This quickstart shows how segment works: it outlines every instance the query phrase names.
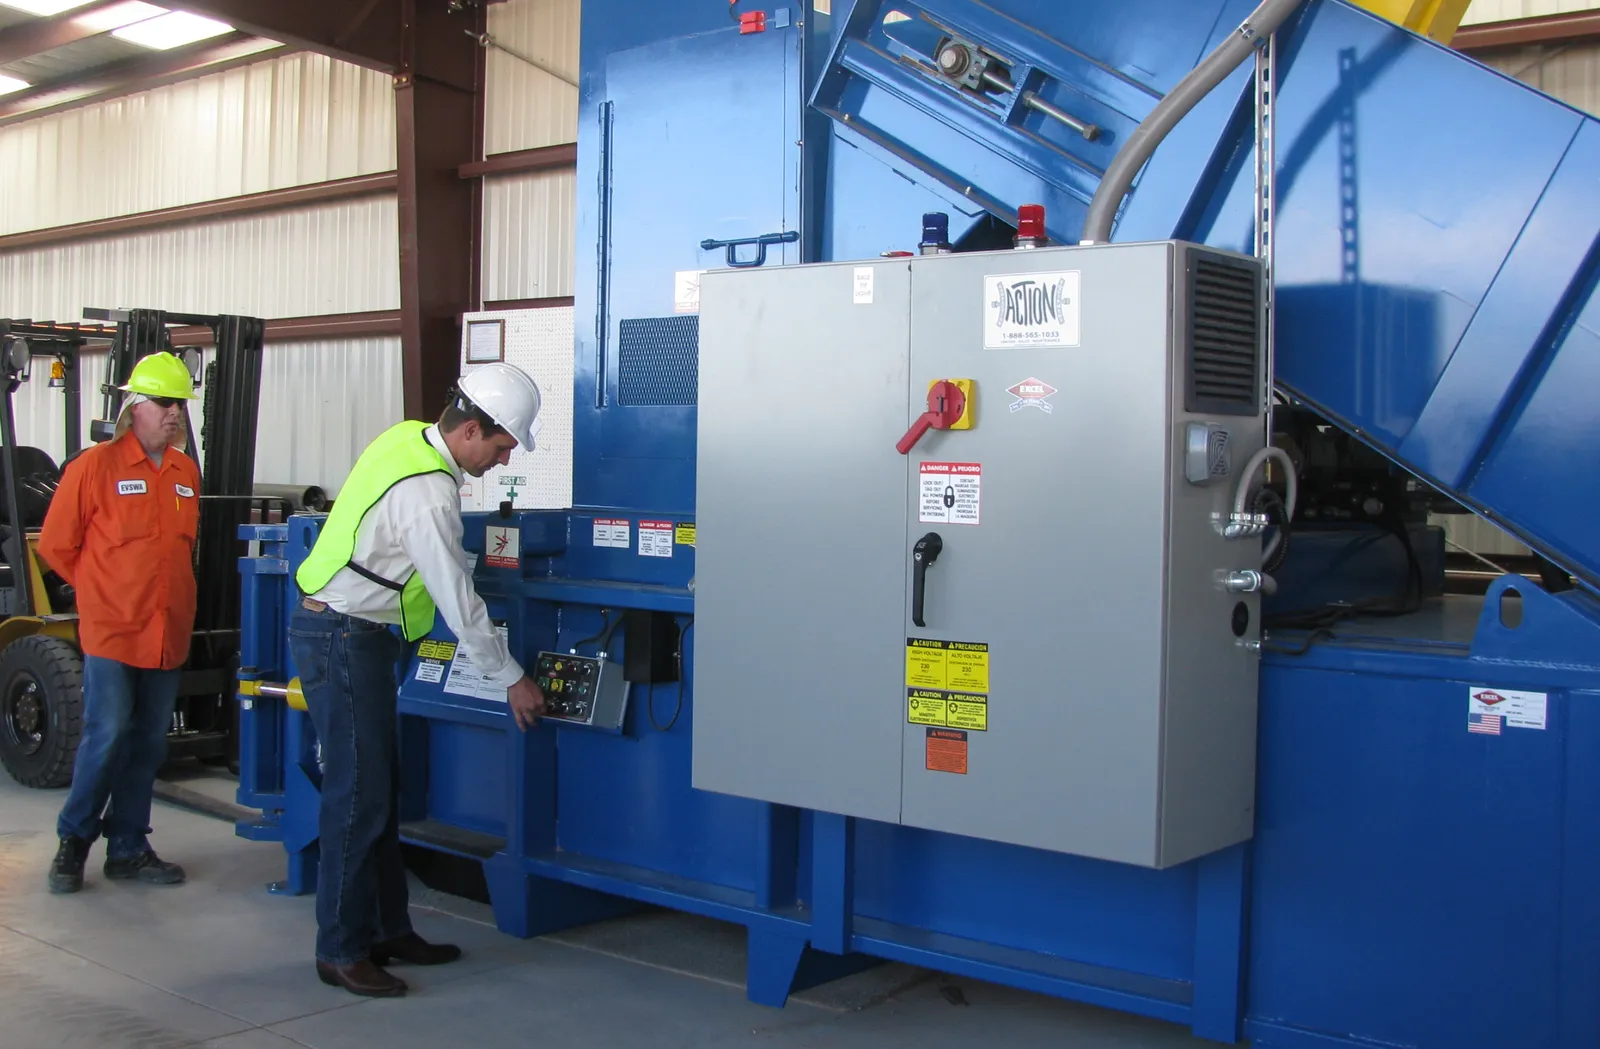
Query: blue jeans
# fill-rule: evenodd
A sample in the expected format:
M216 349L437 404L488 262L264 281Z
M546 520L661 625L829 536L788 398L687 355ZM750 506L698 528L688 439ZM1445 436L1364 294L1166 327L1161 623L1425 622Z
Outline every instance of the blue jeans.
M323 769L320 799L316 958L334 965L350 965L368 956L371 945L411 933L407 884L398 834L397 664L405 649L402 640L387 627L329 611L315 612L296 605L288 629L291 652L302 683L307 710L320 742Z
M150 821L155 775L166 758L167 742L179 685L180 672L136 668L107 658L85 655L83 675L84 723L69 794L58 819L58 837L76 835L91 843L104 833L109 858L135 857L149 848L146 836L151 832Z

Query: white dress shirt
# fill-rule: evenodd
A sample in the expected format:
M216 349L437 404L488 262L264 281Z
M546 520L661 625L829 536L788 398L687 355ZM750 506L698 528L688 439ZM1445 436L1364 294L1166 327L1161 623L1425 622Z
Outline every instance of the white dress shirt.
M425 428L424 437L443 456L451 474L433 473L411 477L391 487L366 514L358 530L352 560L365 569L393 582L405 583L415 566L436 606L477 670L498 686L509 687L524 676L473 585L464 548L460 496L463 474L435 425ZM371 581L344 567L313 597L340 613L386 624L401 625L401 594Z

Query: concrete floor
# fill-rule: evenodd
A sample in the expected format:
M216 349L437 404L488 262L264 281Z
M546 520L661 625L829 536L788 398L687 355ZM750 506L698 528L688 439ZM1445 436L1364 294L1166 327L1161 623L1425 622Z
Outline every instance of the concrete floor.
M884 966L800 995L781 1011L759 1007L743 998L741 930L670 913L647 914L538 940L521 941L496 932L484 907L416 887L413 899L416 927L428 938L463 945L462 961L435 969L398 968L414 989L405 1000L366 1001L320 984L312 971L313 900L271 896L263 885L281 875L280 847L241 841L227 823L158 801L153 842L163 856L186 865L190 882L177 888L107 883L98 873L104 850L92 853L82 894L54 898L44 887L60 793L24 790L0 774L0 1042L7 1049L175 1049L204 1046L222 1049L511 1047L725 1049L755 1045L775 1049L951 1049L991 1042L1012 1049L1216 1049L1167 1024L900 966Z

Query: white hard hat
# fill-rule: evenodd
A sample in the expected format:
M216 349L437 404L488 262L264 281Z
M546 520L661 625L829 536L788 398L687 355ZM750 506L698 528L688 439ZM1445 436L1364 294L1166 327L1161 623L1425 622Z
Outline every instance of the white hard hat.
M535 381L521 369L507 363L490 363L475 367L460 379L458 388L463 395L515 438L524 451L532 451L542 424L540 418L541 396Z

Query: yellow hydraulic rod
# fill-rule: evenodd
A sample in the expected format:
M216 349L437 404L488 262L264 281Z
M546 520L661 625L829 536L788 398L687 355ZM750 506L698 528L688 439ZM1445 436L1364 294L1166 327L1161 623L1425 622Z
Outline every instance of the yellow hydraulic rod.
M238 693L241 697L273 696L283 698L290 708L305 712L307 708L299 677L295 678L286 684L251 680L239 682Z
M1446 45L1450 43L1469 7L1470 0L1351 0L1356 5L1419 34Z

